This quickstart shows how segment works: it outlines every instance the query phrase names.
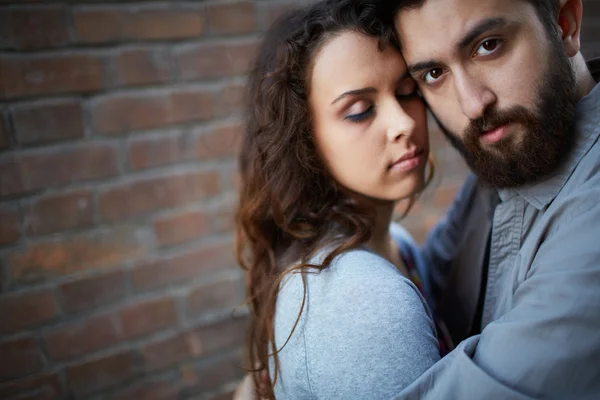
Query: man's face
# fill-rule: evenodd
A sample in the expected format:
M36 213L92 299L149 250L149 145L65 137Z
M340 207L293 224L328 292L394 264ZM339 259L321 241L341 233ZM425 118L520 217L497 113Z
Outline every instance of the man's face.
M572 146L572 138L569 132L576 102L575 79L568 59L558 37L544 26L533 5L523 0L428 0L419 8L400 11L395 18L396 28L399 34L408 68L444 132L478 175L496 187L512 187L532 182L553 170Z

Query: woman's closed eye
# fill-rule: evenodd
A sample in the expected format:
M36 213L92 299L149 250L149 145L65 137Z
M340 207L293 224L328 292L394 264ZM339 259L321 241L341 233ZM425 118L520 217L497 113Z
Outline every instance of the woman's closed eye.
M358 101L351 106L348 110L346 116L343 118L352 122L360 122L368 118L373 114L374 110L374 104L364 101Z

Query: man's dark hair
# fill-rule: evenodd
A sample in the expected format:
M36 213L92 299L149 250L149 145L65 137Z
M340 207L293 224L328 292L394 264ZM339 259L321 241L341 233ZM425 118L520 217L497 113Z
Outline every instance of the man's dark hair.
M560 7L559 0L523 0L533 4L539 17L549 34L558 34L558 28L556 21ZM380 18L387 24L391 24L393 27L395 17L397 13L403 10L420 8L427 0L380 0L378 3Z

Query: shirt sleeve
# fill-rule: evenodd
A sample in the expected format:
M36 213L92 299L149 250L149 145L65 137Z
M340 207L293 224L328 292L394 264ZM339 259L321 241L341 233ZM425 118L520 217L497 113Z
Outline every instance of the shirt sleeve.
M397 398L401 399L478 398L494 399L517 398L578 398L598 398L600 394L600 267L600 208L597 203L600 193L587 193L577 202L566 202L554 215L560 215L560 220L541 243L525 279L516 289L509 311L486 326L480 335L467 339L445 359L429 370Z
M307 380L305 385L295 385L302 392L307 385L312 399L388 399L405 388L439 359L439 351L433 323L424 300L414 285L403 277L390 263L364 250L343 255L332 270L308 277L308 300L304 323L297 335L302 335L305 357L304 361ZM298 398L301 392L279 393L286 398ZM284 375L286 366L283 362L281 368ZM288 360L290 365L295 361Z

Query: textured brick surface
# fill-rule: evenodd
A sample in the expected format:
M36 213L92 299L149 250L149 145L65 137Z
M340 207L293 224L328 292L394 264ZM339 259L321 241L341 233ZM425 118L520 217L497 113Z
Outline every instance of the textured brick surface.
M0 400L108 399L113 400L145 399L149 400L230 399L232 386L243 374L241 367L247 318L231 318L231 311L243 301L243 276L234 257L234 218L239 186L236 161L242 135L247 73L263 32L283 12L314 0L96 1L0 1L0 251ZM419 242L442 217L468 171L431 119L429 136L438 165L436 179L402 223ZM585 0L581 52L587 57L600 56L600 0Z

